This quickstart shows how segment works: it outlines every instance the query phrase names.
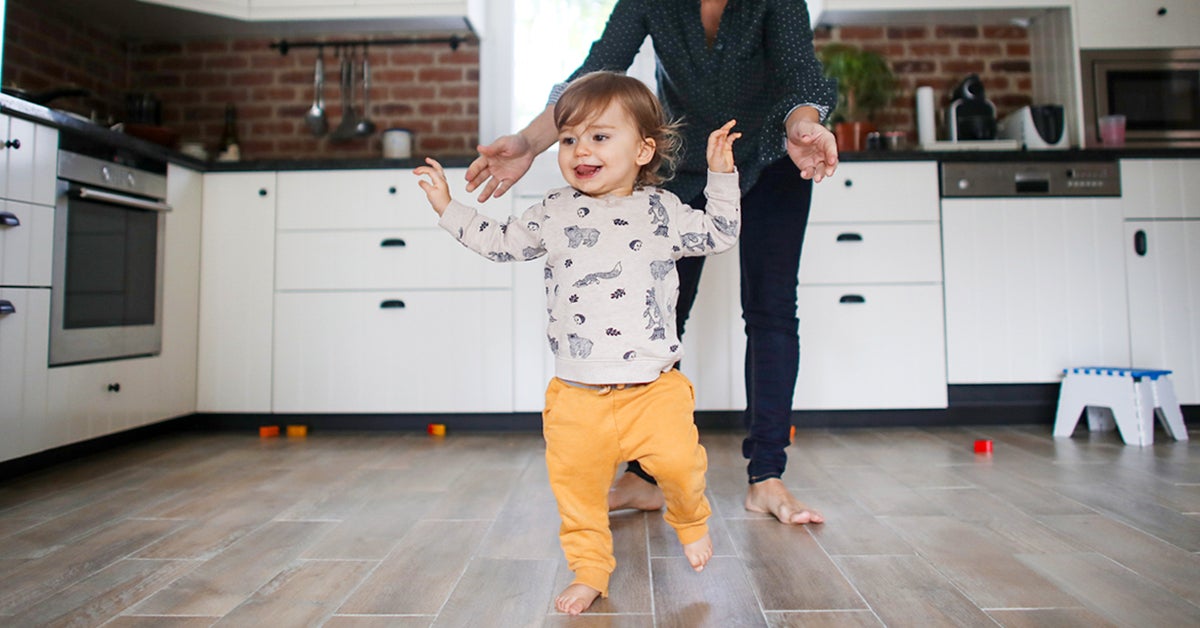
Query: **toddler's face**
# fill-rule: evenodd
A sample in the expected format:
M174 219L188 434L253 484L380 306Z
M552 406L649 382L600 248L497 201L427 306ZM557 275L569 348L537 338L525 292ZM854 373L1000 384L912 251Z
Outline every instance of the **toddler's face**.
M568 184L593 197L610 195L627 196L631 194L641 166L648 164L654 153L654 140L642 137L631 117L619 103L611 102L603 111L577 125L560 129L558 160L561 172Z

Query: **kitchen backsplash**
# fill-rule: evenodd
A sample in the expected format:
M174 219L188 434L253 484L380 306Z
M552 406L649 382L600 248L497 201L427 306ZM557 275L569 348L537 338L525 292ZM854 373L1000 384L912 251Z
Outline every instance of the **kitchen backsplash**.
M147 91L162 101L163 125L179 131L181 141L199 142L214 150L222 132L225 103L237 105L243 156L249 159L324 157L372 157L380 155L380 135L340 142L311 136L303 117L312 102L315 49L294 49L284 56L269 48L270 39L238 38L143 42L121 41L79 19L46 15L35 0L8 0L3 83L34 92L64 86L88 88L94 98L64 100L53 105L114 122L124 119L124 94ZM968 73L979 73L1000 116L1031 102L1030 43L1026 29L1011 25L928 25L920 26L850 26L817 28L817 47L832 42L845 42L883 52L890 60L900 82L894 102L878 114L875 121L882 130L900 130L915 138L914 92L917 86L933 85L941 106L948 103L951 89ZM401 126L415 131L414 154L471 155L478 139L479 81L478 45L465 43L456 52L444 43L369 48L373 83L369 115L379 130ZM338 65L330 50L326 50L325 98L331 129L341 118ZM343 39L343 34L331 33L313 39ZM376 39L396 36L373 34Z

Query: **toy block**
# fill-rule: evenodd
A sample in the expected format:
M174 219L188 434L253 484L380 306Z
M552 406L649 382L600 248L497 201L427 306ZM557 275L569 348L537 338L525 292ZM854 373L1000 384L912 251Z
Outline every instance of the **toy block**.
M286 432L288 437L299 438L307 437L307 425L288 425Z
M436 436L445 436L446 432L446 426L443 424L431 423L427 425L427 431L429 435Z
M991 440L984 439L974 440L974 452L977 454L991 454L993 451L993 444Z
M262 438L278 437L280 433L279 425L274 425L259 426L259 436Z

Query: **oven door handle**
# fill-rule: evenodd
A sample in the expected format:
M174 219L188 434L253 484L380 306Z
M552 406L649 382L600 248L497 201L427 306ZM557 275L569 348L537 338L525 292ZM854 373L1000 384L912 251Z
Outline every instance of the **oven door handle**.
M93 200L126 206L134 208L156 211L173 211L172 206L164 202L150 200L84 187L78 187L78 194L80 198Z

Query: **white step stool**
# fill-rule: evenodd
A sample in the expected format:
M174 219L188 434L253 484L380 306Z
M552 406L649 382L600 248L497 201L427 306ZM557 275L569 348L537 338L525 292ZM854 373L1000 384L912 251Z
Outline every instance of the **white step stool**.
M1082 413L1089 406L1110 408L1125 445L1151 446L1154 438L1154 419L1157 414L1167 433L1176 440L1187 441L1188 437L1180 406L1169 378L1170 370L1132 369L1108 367L1080 367L1065 370L1059 397L1053 434L1054 438L1070 438ZM1089 409L1088 416L1089 430L1112 430L1112 422L1099 419Z

